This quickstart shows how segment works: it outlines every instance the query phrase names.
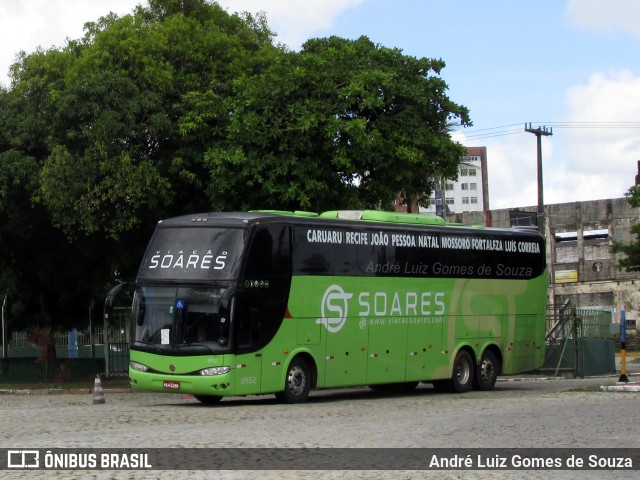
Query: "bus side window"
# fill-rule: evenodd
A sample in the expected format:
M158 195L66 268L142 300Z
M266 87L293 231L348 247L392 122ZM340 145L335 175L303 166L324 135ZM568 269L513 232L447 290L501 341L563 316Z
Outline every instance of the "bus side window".
M249 252L245 272L245 278L257 280L261 280L286 277L290 276L290 235L288 227L278 226L273 226L266 228L262 228L255 233Z

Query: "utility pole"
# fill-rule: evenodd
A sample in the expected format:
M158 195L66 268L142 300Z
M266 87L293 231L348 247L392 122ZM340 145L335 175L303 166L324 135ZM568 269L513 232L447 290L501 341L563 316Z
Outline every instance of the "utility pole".
M544 136L552 136L552 128L542 127L532 128L531 123L525 124L525 131L536 135L537 139L537 171L538 193L538 228L540 233L545 234L544 206L543 193L543 179L542 160L541 137Z

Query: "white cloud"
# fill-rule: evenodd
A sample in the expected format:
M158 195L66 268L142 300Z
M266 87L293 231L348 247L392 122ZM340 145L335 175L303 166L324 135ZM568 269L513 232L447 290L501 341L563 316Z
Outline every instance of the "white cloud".
M302 44L317 32L328 29L332 26L334 19L346 10L359 4L363 3L368 0L275 0L267 2L263 0L218 0L219 4L232 12L238 12L247 11L254 14L261 11L265 12L271 29L277 33L276 41L284 44L293 49L299 49Z
M566 18L572 23L582 27L608 33L627 32L640 36L640 3L636 0L569 0L566 10Z
M584 185L591 185L591 198L615 198L620 196L633 184L637 169L637 160L640 160L640 124L637 119L640 108L640 77L629 71L612 71L607 74L601 73L594 73L587 84L574 86L567 91L567 100L569 111L567 121L577 125L602 124L601 128L587 128L563 129L560 133L566 137L567 147L566 168L584 178Z
M523 133L485 142L487 149L488 175L490 202L490 209L496 209L511 208L537 205L538 196L537 183L537 165L536 138L530 134L525 134L523 124ZM547 164L553 152L550 143L545 139L542 144L543 152L543 164ZM544 203L549 203L546 198Z
M561 124L572 128L563 128L558 124L553 131L553 136L543 137L542 144L544 198L545 204L561 203L623 197L628 188L634 184L640 153L640 124L638 117L640 110L640 77L629 71L614 71L606 73L594 73L585 84L575 85L566 91L567 115ZM536 140L533 135L525 133L487 140L485 144L487 148L490 204L493 209L533 206L537 204L537 163ZM479 144L458 139L463 144L471 146Z
M31 54L39 46L46 50L52 47L63 47L66 39L75 39L83 36L83 25L87 22L94 21L112 11L120 15L132 12L135 6L140 3L147 3L142 0L110 0L106 2L99 0L3 0L0 4L0 85L8 86L8 70L10 65L15 62L16 56L21 50Z

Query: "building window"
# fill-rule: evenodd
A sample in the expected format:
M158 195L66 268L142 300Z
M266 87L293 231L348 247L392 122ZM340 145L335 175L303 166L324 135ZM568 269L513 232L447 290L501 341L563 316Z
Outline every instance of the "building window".
M460 175L463 176L467 176L468 174L468 169L466 168L462 168L460 171Z
M476 170L475 168L471 168L469 169L468 170L468 175L471 176L476 176Z
M467 183L462 183L461 185L461 189L464 190L468 190L469 188L469 184Z
M455 203L455 199L452 197L446 197L446 203L447 205L451 205Z
M454 190L454 184L452 183L446 183L445 186L445 190L452 191L450 190Z
M470 197L470 203L473 204L477 204L478 202L478 201L477 197Z
M469 204L469 197L462 197L462 204Z
M469 185L469 189L472 190L477 190L477 183L470 183Z

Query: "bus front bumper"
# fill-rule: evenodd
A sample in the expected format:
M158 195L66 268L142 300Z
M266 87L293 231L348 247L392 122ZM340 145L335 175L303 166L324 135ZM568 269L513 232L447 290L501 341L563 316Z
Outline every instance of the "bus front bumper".
M208 376L209 375L178 375L158 373L142 372L134 370L130 368L129 373L130 383L132 388L137 390L153 392L195 394L200 395L227 396L234 395L235 391L232 380L232 372L224 374Z

